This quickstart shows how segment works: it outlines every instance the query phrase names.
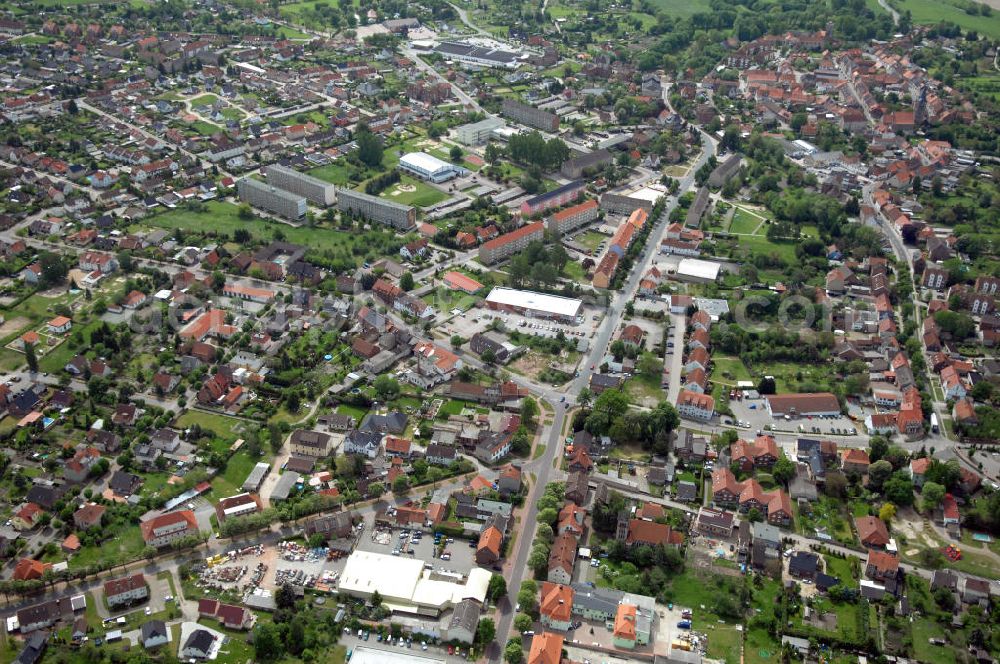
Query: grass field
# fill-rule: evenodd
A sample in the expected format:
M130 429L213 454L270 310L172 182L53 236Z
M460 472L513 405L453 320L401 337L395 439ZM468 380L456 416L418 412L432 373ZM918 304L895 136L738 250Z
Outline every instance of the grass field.
M588 231L575 237L575 241L581 245L587 247L592 253L595 252L599 244L603 241L607 241L609 237L601 233L594 231Z
M1000 12L994 10L990 16L971 15L961 8L965 3L958 0L894 0L891 4L896 8L910 11L914 24L934 24L944 21L949 21L955 23L965 30L975 30L994 39L1000 38Z
M54 373L59 371L77 354L86 351L90 344L90 333L99 326L101 321L96 318L85 325L82 330L84 345L75 347L71 346L68 341L64 341L54 349L47 353L39 359L39 367L41 371Z
M229 443L233 442L241 437L241 433L247 423L241 420L219 414L195 410L188 410L177 419L174 425L180 428L187 428L197 423L201 428L213 431L215 435Z
M707 12L711 11L709 0L651 0L651 4L658 10L666 13L671 16L678 17L684 17L692 15L699 12Z
M943 638L943 631L940 625L927 618L914 618L911 627L914 655L918 661L934 664L949 664L955 661L955 653L953 649L947 646L931 645L930 638L938 639Z
M372 243L368 233L352 233L326 228L293 227L257 218L247 220L238 218L238 207L230 203L213 201L206 204L203 213L187 209L175 209L162 214L144 219L141 225L171 229L178 228L199 232L213 231L229 234L240 228L247 230L257 238L265 239L272 237L275 231L279 229L284 233L286 241L304 245L317 250L352 251L354 244L360 244L367 249L371 249ZM365 256L357 256L359 261ZM373 231L382 235L381 231Z
M205 94L190 100L191 107L206 106L214 104L218 99L216 95L208 93L210 94Z
M720 357L713 357L712 361L714 365L713 372L713 380L720 378L734 385L738 381L752 380L749 372L741 359L734 357L722 356Z
M117 531L114 538L104 542L99 546L85 547L69 559L69 566L74 569L90 566L102 561L127 561L137 559L142 555L145 545L139 526L135 525Z
M250 457L246 452L241 451L234 454L229 460L224 471L211 480L212 489L205 497L220 498L230 496L240 492L243 483L253 469L258 460Z
M759 233L764 219L742 208L736 207L729 230L729 233L750 235Z
M790 240L788 241L774 242L768 239L763 235L744 235L739 237L739 246L748 250L755 254L760 254L767 255L776 254L784 260L789 263L796 261L795 248L798 243Z
M211 136L222 130L220 126L205 121L199 120L188 124L188 127L199 134L206 136Z
M403 174L399 183L390 187L380 194L380 197L397 203L419 207L429 207L446 199L447 195L439 190L415 178ZM363 191L363 187L357 188ZM410 187L413 191L407 191Z
M348 165L342 160L338 160L332 163L309 170L308 174L327 182L341 186L346 186L350 184L348 175L350 170Z

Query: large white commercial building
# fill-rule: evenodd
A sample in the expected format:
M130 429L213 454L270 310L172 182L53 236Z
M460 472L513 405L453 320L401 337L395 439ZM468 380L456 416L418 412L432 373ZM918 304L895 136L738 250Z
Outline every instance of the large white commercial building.
M553 319L568 323L575 323L582 315L583 302L578 299L502 287L495 287L487 297L486 302L487 307L493 310L508 311L539 318Z
M436 616L445 610L453 608L466 599L473 599L484 604L492 572L478 567L471 570L467 576L424 569L424 561L407 557L400 557L365 551L356 551L349 556L339 581L338 592L367 600L377 591L381 596L386 607L397 612Z
M446 664L446 658L428 657L408 650L388 649L383 649L366 646L356 646L351 657L351 664Z
M441 183L459 176L465 173L466 169L444 161L432 155L422 152L404 154L399 161L400 168L421 178L436 183Z
M715 282L718 278L721 267L721 263L690 258L684 258L679 263L676 272L676 278L679 280L700 283L708 283Z

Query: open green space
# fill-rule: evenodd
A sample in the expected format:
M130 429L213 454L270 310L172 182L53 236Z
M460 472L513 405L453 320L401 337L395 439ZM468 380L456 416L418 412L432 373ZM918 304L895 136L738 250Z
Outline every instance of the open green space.
M259 460L251 457L245 451L238 451L229 458L225 470L212 479L212 490L205 496L217 499L233 495L239 493L244 482Z
M699 12L707 12L711 11L711 5L709 0L651 0L651 3L656 9L674 17L686 17Z
M68 560L71 570L93 566L101 562L123 562L138 559L142 554L145 548L145 543L138 525L118 529L114 538L103 542L98 546L83 547Z
M977 10L974 14L966 11L966 8L978 8L981 3L964 0L892 0L891 5L897 9L909 10L914 24L934 24L946 21L955 23L965 30L974 30L982 35L986 35L994 39L1000 38L1000 12L993 10L989 16L983 16Z
M192 409L184 412L175 422L175 426L182 429L188 428L195 424L199 425L203 429L211 430L218 437L229 443L235 442L239 438L247 422L235 418L215 413L211 413Z
M724 356L716 356L712 358L713 368L713 381L723 380L730 384L734 385L738 381L747 381L752 380L749 372L743 362L738 357Z
M407 175L402 175L400 182L386 189L378 196L397 203L419 207L429 207L446 199L447 195L443 192L422 181ZM357 189L363 191L363 186Z
M625 382L624 387L625 392L632 398L634 402L644 402L644 405L654 405L665 398L665 394L660 385L659 378L642 375L637 375L630 378Z
M83 342L82 346L72 346L66 339L56 347L39 358L39 369L44 372L56 372L62 369L73 357L90 347L90 335L101 323L100 319L95 318L82 328Z
M950 664L956 661L954 649L946 645L934 645L930 643L930 639L942 639L943 635L941 626L929 618L923 617L915 617L911 624L911 631L915 658L919 661L934 664Z
M341 158L329 164L312 169L307 174L330 183L341 186L346 186L350 184L349 174L350 168L346 161Z
M574 238L575 242L585 247L594 253L601 242L609 241L609 236L592 230L581 234Z
M214 94L208 93L189 100L192 107L213 105L219 98Z
M764 219L740 207L736 207L732 219L729 230L730 233L739 234L754 234L758 232L758 228L762 226Z
M188 127L202 136L211 136L222 130L220 126L201 120L188 123Z
M142 226L203 232L210 230L219 233L231 234L238 229L245 229L258 239L269 239L279 228L285 237L285 241L304 245L316 251L330 250L339 253L347 252L357 261L378 255L376 244L387 235L394 235L390 231L374 230L363 233L342 231L324 227L294 227L258 218L241 219L238 214L239 208L232 203L213 201L204 205L203 211L179 208L143 220Z

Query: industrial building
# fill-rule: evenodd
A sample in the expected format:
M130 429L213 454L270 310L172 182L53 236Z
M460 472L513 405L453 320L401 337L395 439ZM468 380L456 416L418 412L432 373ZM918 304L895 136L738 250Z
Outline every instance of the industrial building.
M676 272L676 279L683 281L698 283L711 283L717 281L721 267L720 263L691 258L684 258L679 263Z
M325 207L332 205L336 199L336 190L335 186L312 176L278 164L263 167L262 171L270 185L304 197L309 201L318 206Z
M435 48L436 52L448 59L452 59L464 63L494 68L515 69L521 65L523 61L522 54L497 48L482 47L460 42L442 42Z
M237 188L239 199L253 206L290 220L298 220L305 216L307 208L306 198L302 196L291 193L249 177L238 180Z
M353 190L341 189L337 195L337 205L339 210L353 212L366 219L394 227L400 230L409 230L415 225L416 217L416 209L412 206L403 205Z
M527 217L574 202L584 191L586 184L582 181L573 181L550 191L531 198L523 202L520 209L523 217Z
M473 568L467 576L457 573L451 573L424 569L424 560L363 551L354 551L349 557L339 580L338 592L344 594L367 600L377 591L381 596L385 606L395 612L416 614L435 617L445 610L453 608L466 599L474 599L481 603L485 603L491 572L481 568Z
M544 222L535 222L519 228L487 242L480 246L478 256L481 263L487 265L499 262L524 249L533 241L541 241L544 236Z
M559 118L556 114L546 111L509 99L504 99L501 109L503 115L522 124L539 129L552 132L558 131L559 125Z
M489 139L495 130L505 127L502 119L493 117L489 117L481 121L460 126L455 129L455 140L463 145L474 146L485 144Z
M441 183L464 174L466 169L444 161L432 155L422 152L404 154L399 161L400 168L421 178L436 183Z
M446 658L430 657L408 650L374 648L365 645L363 646L355 646L352 651L351 664L446 664Z
M560 235L568 233L581 226L597 219L600 211L598 202L592 199L559 211L549 216L546 220L546 227L550 232Z
M768 411L773 418L790 417L835 417L841 414L840 404L834 394L828 392L824 393L794 393L769 395L765 397L767 404Z
M583 305L582 300L502 287L495 287L486 298L486 304L488 309L513 312L531 317L557 320L566 323L575 323L579 321L582 315Z

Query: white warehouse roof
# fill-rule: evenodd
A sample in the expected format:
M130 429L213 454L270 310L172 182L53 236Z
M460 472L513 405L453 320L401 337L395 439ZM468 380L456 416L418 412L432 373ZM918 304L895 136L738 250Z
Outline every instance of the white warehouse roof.
M445 664L445 659L420 655L407 650L386 650L364 646L355 646L351 659L351 664Z
M502 287L495 287L486 298L486 302L504 306L518 307L543 312L547 314L569 317L575 317L579 315L582 307L582 301L578 299Z
M440 611L454 606L467 598L472 598L484 603L492 572L479 568L472 569L467 578L457 574L450 578L445 575L424 570L424 561L407 557L395 556L363 551L355 551L349 557L340 578L338 591L367 598L378 590L388 608L411 612L415 607L430 608Z
M685 258L680 261L677 268L677 274L680 275L716 281L721 267L720 263L689 258Z
M432 155L422 152L414 152L403 155L400 159L400 164L410 168L430 174L434 174L454 170L454 166Z

